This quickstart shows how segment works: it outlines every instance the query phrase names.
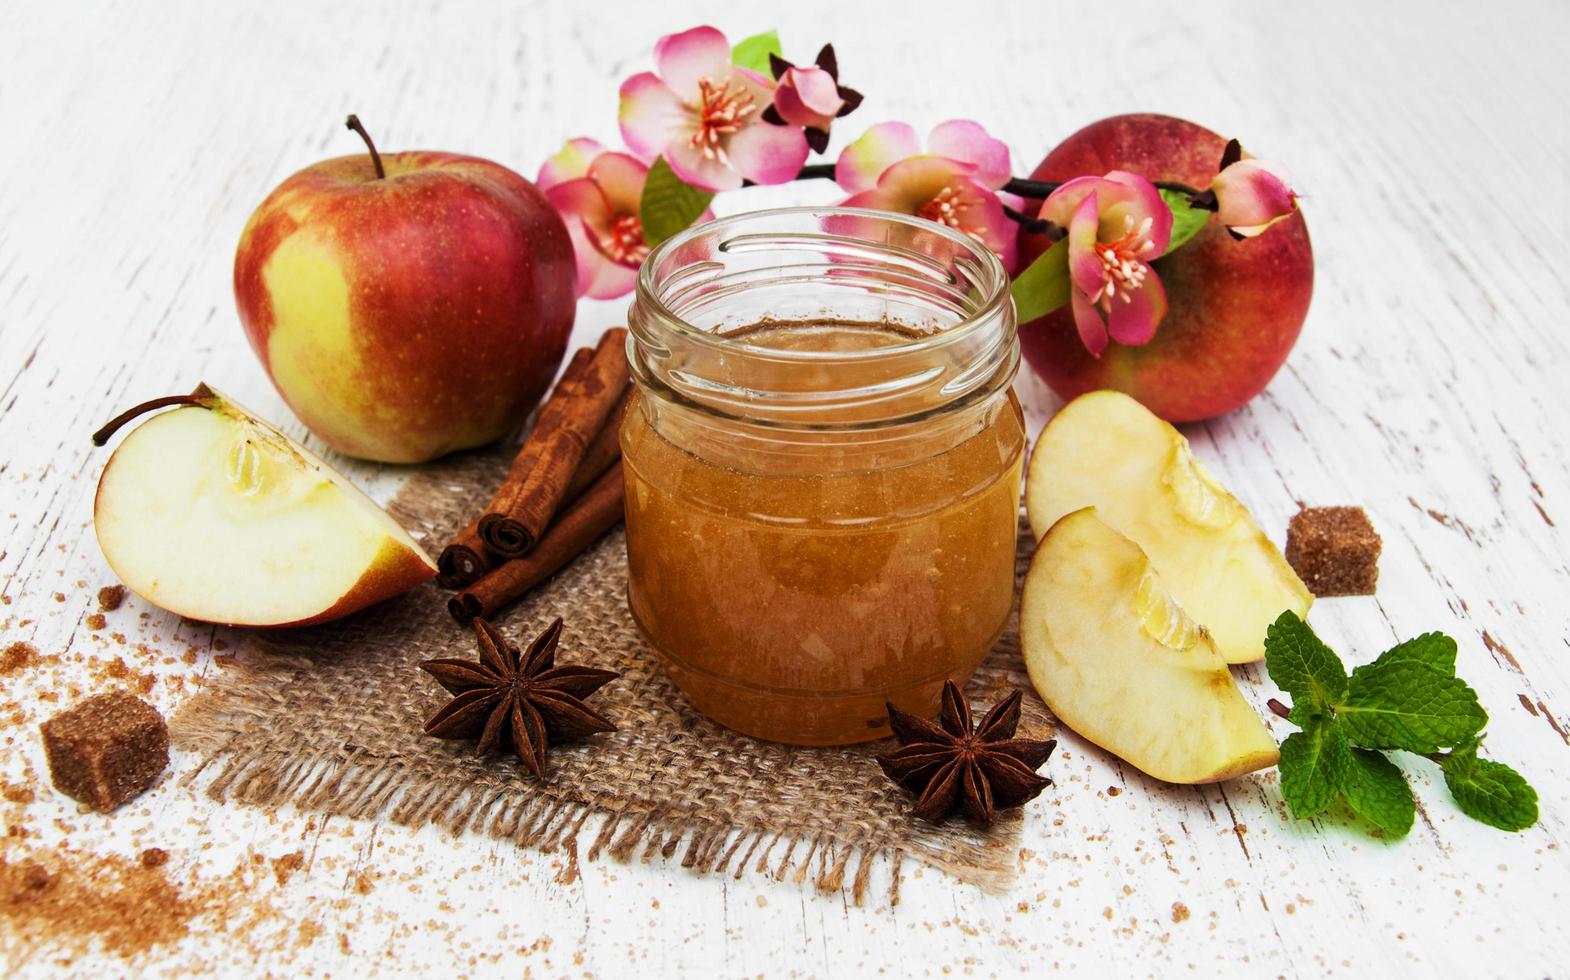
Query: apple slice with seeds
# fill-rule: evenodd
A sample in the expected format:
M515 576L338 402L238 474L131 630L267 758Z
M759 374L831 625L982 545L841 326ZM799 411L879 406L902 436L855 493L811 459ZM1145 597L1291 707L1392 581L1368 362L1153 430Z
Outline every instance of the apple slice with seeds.
M1177 784L1216 782L1277 764L1277 744L1237 687L1206 630L1194 622L1168 592L1167 582L1137 545L1099 519L1094 508L1084 508L1058 520L1037 546L1024 582L1020 616L1021 647L1032 684L1056 716L1072 730L1153 777Z
M1266 629L1286 610L1305 616L1313 596L1245 508L1194 457L1184 435L1125 394L1099 390L1074 399L1055 416L1041 434L1030 459L1026 493L1027 514L1038 541L1063 515L1093 505L1100 519L1135 542L1146 553L1184 609L1209 632L1221 656L1230 664L1261 660Z
M244 626L300 626L339 618L405 591L433 577L437 567L423 549L384 510L330 466L272 426L203 384L190 395L159 398L129 410L93 436L100 446L124 424L150 411L171 408L139 424L114 451L100 478L94 508L95 532L107 562L125 585L154 605L190 619Z

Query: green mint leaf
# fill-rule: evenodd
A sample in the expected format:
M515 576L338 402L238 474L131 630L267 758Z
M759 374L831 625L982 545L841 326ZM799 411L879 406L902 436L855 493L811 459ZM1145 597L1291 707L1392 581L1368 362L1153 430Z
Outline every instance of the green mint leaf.
M1067 304L1070 297L1070 282L1068 266L1068 244L1066 237L1053 244L1015 278L1011 286L1011 292L1016 308L1017 323L1026 324Z
M1350 748L1333 761L1335 786L1354 812L1394 837L1403 837L1409 832L1415 817L1415 803L1410 787L1400 769L1381 753L1364 749Z
M1265 646L1267 671L1274 682L1293 697L1292 721L1301 726L1306 718L1325 714L1344 699L1347 693L1348 679L1341 661L1315 634L1305 621L1289 610L1285 612L1268 628Z
M701 216L714 196L713 192L693 187L676 176L664 158L660 157L655 160L648 173L639 208L639 216L645 240L651 248L685 229Z
M1507 765L1478 757L1475 742L1446 756L1442 763L1445 780L1459 808L1468 815L1484 823L1505 831L1518 831L1533 826L1538 820L1538 798L1535 789L1518 773Z
M737 66L755 71L767 77L771 77L769 54L781 55L782 51L781 43L776 30L770 30L746 38L736 44L732 52L732 63Z
M1311 817L1323 812L1336 796L1334 763L1349 751L1345 735L1335 717L1307 719L1304 730L1290 734L1280 746L1279 772L1282 794L1293 816L1299 818Z
M1443 633L1429 632L1405 641L1386 651L1372 664L1354 670L1353 676L1370 666L1379 667L1394 663L1419 663L1449 675L1455 674L1457 651L1456 641Z
M1477 695L1464 681L1416 660L1400 660L1363 666L1353 673L1345 700L1334 705L1351 741L1365 748L1398 749L1424 754L1467 742L1480 732L1487 721L1487 714L1478 701Z
M1201 230L1214 212L1209 210L1191 207L1189 203L1188 195L1182 192L1159 188L1158 192L1173 214L1173 222L1167 247L1162 255L1168 255L1180 247Z

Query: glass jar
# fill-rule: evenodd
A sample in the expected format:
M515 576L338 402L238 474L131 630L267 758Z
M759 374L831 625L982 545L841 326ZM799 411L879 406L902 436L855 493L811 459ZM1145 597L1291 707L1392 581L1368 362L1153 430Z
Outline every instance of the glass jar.
M855 209L791 208L726 217L685 231L654 249L642 266L630 315L629 357L639 396L622 427L630 610L671 677L705 715L744 734L799 744L841 744L880 738L888 733L885 701L925 716L935 715L944 679L966 680L1003 631L1013 600L1019 488L1025 431L1011 387L1020 354L1007 275L993 252L963 233L914 217Z

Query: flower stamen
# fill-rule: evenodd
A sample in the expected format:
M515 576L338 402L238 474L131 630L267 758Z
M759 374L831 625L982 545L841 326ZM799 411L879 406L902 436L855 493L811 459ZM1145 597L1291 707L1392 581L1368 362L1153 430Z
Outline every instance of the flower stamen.
M729 165L729 160L721 140L740 131L748 117L758 111L753 94L739 83L733 84L729 80L717 85L706 75L698 80L699 96L697 128L690 137L690 146L700 150L705 158Z
M1154 221L1148 216L1136 226L1133 215L1125 215L1123 235L1115 241L1097 244L1094 249L1103 266L1103 284L1090 298L1091 302L1098 304L1104 313L1110 314L1112 300L1121 292L1123 302L1131 302L1133 292L1140 288L1149 270L1144 257L1154 250L1154 244L1148 237Z
M634 214L625 214L615 218L605 234L597 236L597 243L601 251L610 259L620 264L635 267L639 265L650 250L645 239L639 217Z
M964 212L971 207L971 203L964 198L962 191L951 185L946 185L931 199L917 209L915 216L953 228L985 244L979 229L966 226L962 221Z

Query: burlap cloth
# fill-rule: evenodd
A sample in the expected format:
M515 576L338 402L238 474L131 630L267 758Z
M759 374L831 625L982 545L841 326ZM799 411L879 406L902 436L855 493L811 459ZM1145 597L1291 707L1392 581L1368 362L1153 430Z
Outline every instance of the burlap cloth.
M873 880L888 884L890 902L897 902L902 862L909 857L983 887L1003 887L1017 868L1020 815L1015 810L985 832L956 817L938 829L910 818L910 798L886 780L871 756L891 743L835 749L805 749L757 741L717 726L691 707L642 641L627 609L624 537L619 527L543 587L500 616L497 624L520 645L559 614L565 620L560 659L623 672L593 699L619 730L550 750L548 783L535 782L510 756L475 757L468 743L441 741L421 734L422 720L446 700L445 692L414 665L425 658L475 655L474 639L445 612L447 593L431 584L334 625L251 635L237 669L225 671L177 714L173 725L175 746L196 752L201 764L185 777L216 799L265 806L287 804L318 812L486 834L547 852L563 849L592 858L675 861L696 872L769 875L830 892L845 889L860 903ZM471 453L427 467L412 477L388 509L435 552L499 483L508 461L497 453ZM1012 686L1029 688L1019 652L1014 622L966 689L981 710ZM1044 706L1032 693L1026 700L1020 734L1044 739L1054 728ZM1020 572L1028 555L1029 532L1022 535Z

